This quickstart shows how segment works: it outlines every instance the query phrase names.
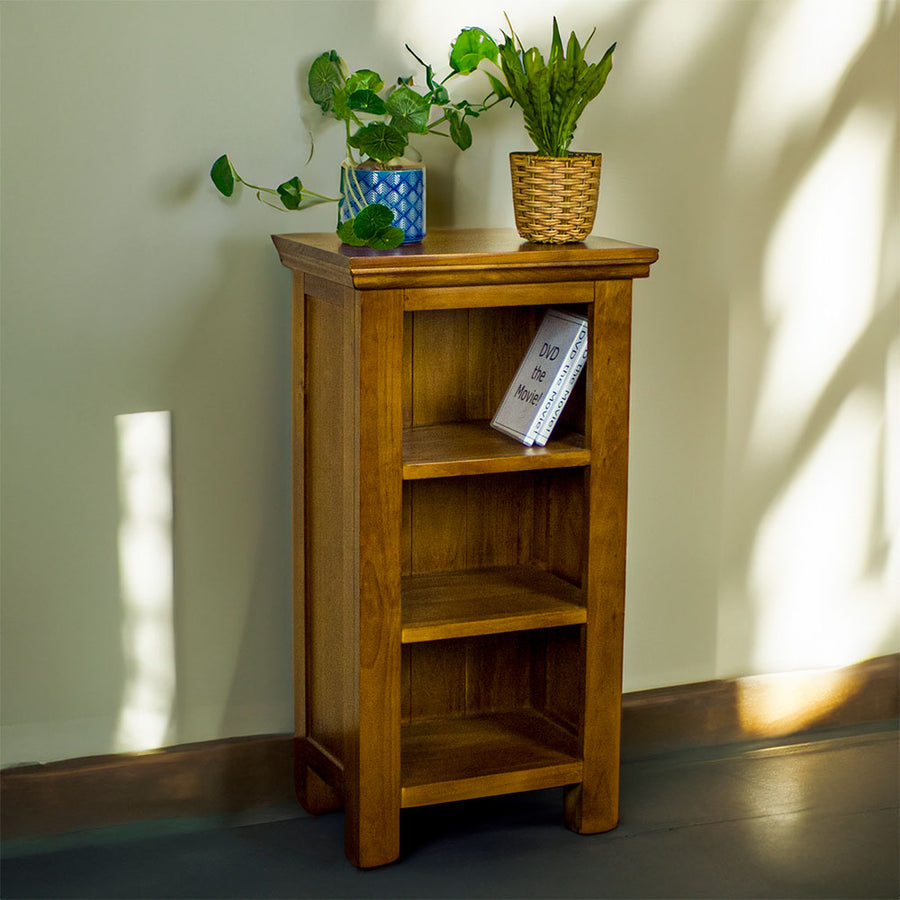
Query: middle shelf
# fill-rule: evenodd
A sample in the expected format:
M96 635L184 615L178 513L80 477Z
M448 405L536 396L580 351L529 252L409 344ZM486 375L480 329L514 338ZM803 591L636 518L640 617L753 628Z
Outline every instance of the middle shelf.
M401 641L409 643L581 624L587 622L579 588L543 570L524 566L505 566L445 573L404 576L401 587L402 605Z
M409 480L544 469L585 466L590 464L590 452L585 446L584 435L560 427L555 431L552 440L544 447L527 447L492 428L487 420L446 423L405 428L403 432L403 479Z

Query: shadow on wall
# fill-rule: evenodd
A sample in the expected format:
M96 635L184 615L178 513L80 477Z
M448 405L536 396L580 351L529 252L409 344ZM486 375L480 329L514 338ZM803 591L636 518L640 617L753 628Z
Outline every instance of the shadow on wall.
M619 39L622 50L599 116L580 124L576 144L603 148L605 173L597 231L660 245L662 257L636 306L630 609L628 661L652 670L656 684L850 662L895 650L897 611L888 582L897 565L898 501L885 498L900 452L889 440L888 372L898 368L897 280L885 250L896 232L897 154L896 73L897 5L884 3L825 4L803 1L690 5L656 0L597 11L563 3L561 27ZM223 246L222 282L204 301L194 328L172 360L170 388L185 416L174 422L178 515L175 531L178 741L253 729L253 697L266 696L290 714L288 458L288 277L258 245ZM473 215L458 200L465 195L491 197L499 126L477 131L472 151L441 148L428 189L442 225ZM202 669L179 649L202 644L212 616L229 644ZM549 14L538 4L513 16L526 41L546 42ZM222 490L229 477L253 459L271 460L265 472ZM203 470L178 480L179 459L208 461ZM237 567L216 565L223 546L246 556ZM463 189L441 174L445 163L473 179ZM234 570L251 574L243 587L215 582ZM241 609L221 607L218 597L248 597ZM487 204L484 225L510 213ZM274 345L285 349L275 361L260 356ZM283 654L271 665L271 648L282 642ZM696 621L684 624L685 599ZM395 30L379 39L399 46ZM688 627L692 641L671 638ZM489 167L483 154L494 143Z
M897 274L891 242L898 232L897 4L824 5L798 1L760 8L750 29L728 151L729 207L752 212L752 243L729 259L736 278L730 293L728 421L720 653L733 666L756 672L841 665L896 649L899 618L897 425L900 324Z
M747 674L835 666L897 650L900 619L898 471L898 275L892 245L898 235L897 162L898 6L894 3L824 4L802 0L690 6L662 1L618 6L601 30L619 39L620 55L596 142L605 152L598 231L660 245L661 257L649 282L636 290L632 438L632 474L626 674L640 685L642 661L671 683Z
M177 724L180 741L203 740L210 734L235 735L271 731L273 721L289 725L291 717L290 542L290 391L290 280L268 239L228 239L222 246L221 279L194 307L198 315L172 360L171 379L185 417L178 423L175 462L177 487L176 556L177 587L176 630L183 640L178 648ZM217 635L221 646L194 658L185 649L208 645L209 635ZM189 477L178 478L181 461L195 463ZM246 580L235 585L235 574Z
M289 291L279 281L280 271L264 244L228 242L223 248L222 278L203 303L193 305L198 315L170 360L169 383L161 393L177 397L177 415L162 411L117 416L120 512L119 533L119 572L124 676L115 751L136 751L208 738L210 734L234 735L270 731L272 720L290 721L290 574L281 563L289 557L289 491L282 476L289 471L289 394L286 389L289 348L275 360L259 356L259 350L289 342ZM197 659L184 649L204 645L204 635L219 635L220 651L208 647ZM237 478L255 458L270 460L256 476ZM235 572L245 573L248 582L237 588L228 578ZM273 660L272 647L282 644L281 665ZM271 422L281 422L281 431L272 432ZM227 600L234 596L245 598L239 605ZM182 464L204 459L203 467ZM176 477L189 468L191 477ZM228 547L228 565L221 554Z

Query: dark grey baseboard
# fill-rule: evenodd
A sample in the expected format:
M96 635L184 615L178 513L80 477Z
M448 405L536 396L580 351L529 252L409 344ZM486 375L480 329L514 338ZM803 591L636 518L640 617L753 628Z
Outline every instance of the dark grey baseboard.
M278 734L212 741L135 754L120 754L9 768L0 772L0 835L4 838L53 834L152 819L225 815L293 799L293 736ZM804 732L895 719L900 715L900 653L833 670L770 675L674 686L627 694L623 697L622 752L626 760L688 747L774 739Z

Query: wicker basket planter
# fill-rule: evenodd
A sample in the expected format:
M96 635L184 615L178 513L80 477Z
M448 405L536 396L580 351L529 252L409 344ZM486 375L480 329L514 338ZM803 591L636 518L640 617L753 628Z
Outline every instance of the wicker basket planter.
M599 193L601 153L576 153L566 157L549 157L527 152L510 153L510 164L514 211L518 233L526 240L539 243L564 243L581 241L589 234L594 224Z

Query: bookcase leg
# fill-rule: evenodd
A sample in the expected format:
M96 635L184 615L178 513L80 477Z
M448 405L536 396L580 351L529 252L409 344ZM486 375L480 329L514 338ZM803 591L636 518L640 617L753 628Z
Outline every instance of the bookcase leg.
M314 769L302 763L297 763L295 767L295 790L299 802L305 811L312 815L320 815L340 809L343 804L341 795L318 775Z
M395 861L399 857L400 847L400 822L399 811L379 810L373 815L367 815L348 799L345 809L345 852L348 859L359 868L369 868L385 865Z
M402 504L402 410L403 296L401 291L367 291L361 296L359 308L358 429L358 607L351 642L353 661L346 721L352 723L345 762L345 852L357 867L373 867L396 861L400 851L401 673L400 567Z
M615 772L600 771L582 783L565 789L564 800L564 813L567 826L576 833L587 834L599 833L614 829L618 823L618 766Z
M624 618L626 554L631 307L631 281L597 282L594 303L589 314L589 328L592 335L603 337L589 341L589 364L591 408L588 437L593 462L585 477L589 520L588 561L583 574L583 591L589 619L582 632L585 687L582 735L584 774L583 782L566 791L565 813L568 826L580 833L594 833L612 830L618 823L622 665L623 656L622 625Z

